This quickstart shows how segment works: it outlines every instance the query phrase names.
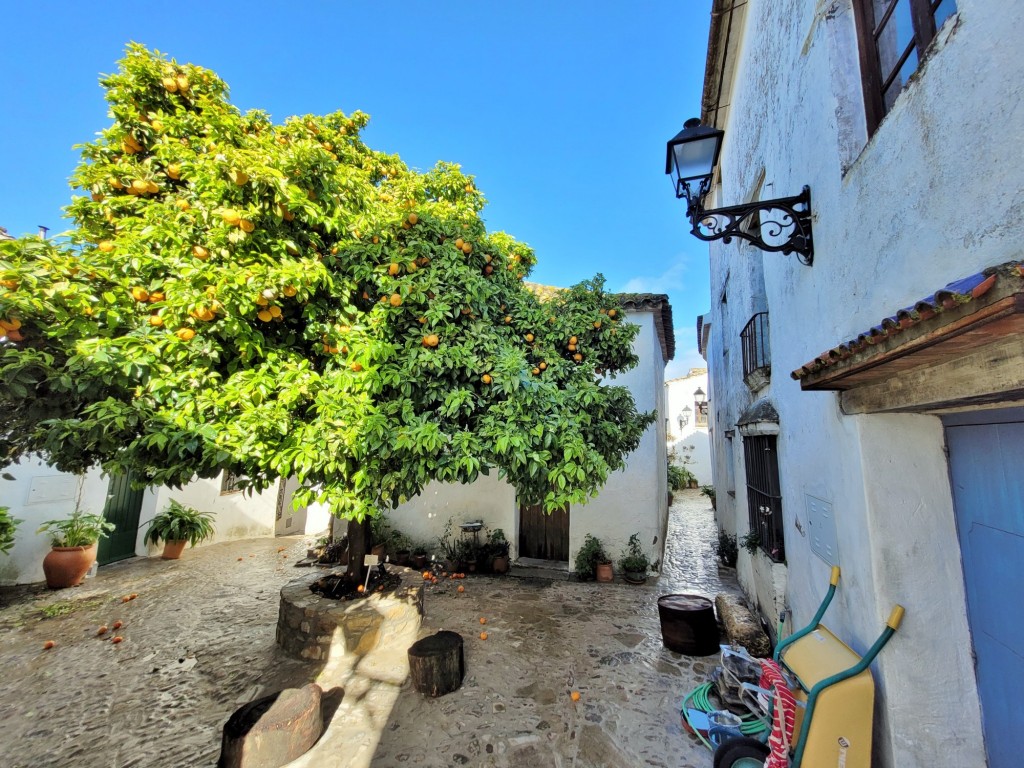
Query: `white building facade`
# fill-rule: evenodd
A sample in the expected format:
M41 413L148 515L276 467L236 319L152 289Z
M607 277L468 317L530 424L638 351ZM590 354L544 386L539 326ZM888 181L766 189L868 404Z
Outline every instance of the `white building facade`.
M666 424L670 461L683 466L694 475L701 486L712 483L710 440L708 429L708 377L706 368L693 368L688 371L687 375L666 381Z
M740 548L740 582L771 626L782 608L792 611L791 627L807 624L826 589L832 564L843 569L839 590L824 622L861 654L879 634L893 603L906 606L906 620L872 667L876 683L874 766L1014 766L1024 748L1019 692L1024 689L1024 486L1019 468L1024 452L1024 271L1021 244L1024 233L1024 65L1014 43L1024 22L1024 3L977 0L826 0L757 0L744 4L714 0L701 121L726 131L709 208L796 195L807 185L812 198L813 265L737 241L711 243L711 309L702 319L701 345L709 367L709 414L719 525L757 544L754 556Z

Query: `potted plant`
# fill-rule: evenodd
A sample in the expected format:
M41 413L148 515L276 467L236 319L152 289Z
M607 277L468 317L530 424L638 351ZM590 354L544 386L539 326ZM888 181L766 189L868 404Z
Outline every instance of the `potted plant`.
M503 574L508 572L510 564L509 558L510 544L506 538L502 528L497 528L490 533L488 538L490 551L492 560L491 565L492 570L496 573Z
M626 547L623 551L619 562L619 566L626 581L633 584L643 584L647 578L647 572L650 562L640 543L638 531L630 536Z
M44 557L43 568L48 588L59 589L79 585L96 559L98 541L115 528L114 524L107 521L100 515L92 514L76 509L68 519L45 521L36 532L49 534L51 541L51 552Z
M167 560L179 559L186 544L194 545L214 535L213 516L210 512L201 512L171 499L165 510L152 519L144 538L145 543L155 545L164 542L164 548L161 558Z
M395 561L397 565L406 566L410 563L412 543L410 537L399 531L393 530L389 550L393 548Z
M713 510L716 510L716 488L712 485L702 485L700 488L702 494L708 497L710 501Z
M5 506L0 506L0 553L7 554L13 546L15 541L16 528L22 521L11 516L9 512L9 508Z
M613 571L611 561L607 556L599 539L588 533L585 537L583 545L577 553L574 560L575 570L579 579L584 580L595 578L599 582L611 582L613 578Z
M428 560L428 547L422 543L415 543L412 548L411 552L411 556L413 563L416 568L421 570L425 567Z

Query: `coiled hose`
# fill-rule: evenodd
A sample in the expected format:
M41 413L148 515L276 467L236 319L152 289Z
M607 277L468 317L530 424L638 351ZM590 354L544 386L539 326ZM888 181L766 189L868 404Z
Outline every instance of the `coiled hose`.
M705 746L714 751L715 747L704 736L690 721L688 715L688 710L692 709L707 713L713 712L719 709L711 702L710 693L714 684L709 682L701 685L690 691L682 701L680 715L685 724L698 738ZM752 713L742 717L739 729L744 736L756 737L768 730L769 724Z

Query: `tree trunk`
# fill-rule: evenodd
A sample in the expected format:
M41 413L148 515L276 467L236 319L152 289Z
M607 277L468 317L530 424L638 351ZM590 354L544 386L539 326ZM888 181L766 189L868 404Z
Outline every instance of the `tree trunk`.
M348 580L353 583L363 583L365 572L363 564L365 555L369 552L372 535L368 516L362 523L352 520L348 520L348 568L347 572Z

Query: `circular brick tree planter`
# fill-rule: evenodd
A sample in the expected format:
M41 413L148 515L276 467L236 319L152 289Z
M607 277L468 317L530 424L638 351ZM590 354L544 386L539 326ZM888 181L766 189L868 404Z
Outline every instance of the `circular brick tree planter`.
M310 586L324 576L343 571L314 568L282 587L277 630L277 643L288 654L297 658L316 661L327 660L333 651L363 655L377 647L384 622L404 619L418 623L423 613L423 581L420 572L407 568L389 566L389 572L401 576L401 586L390 593L375 593L367 597L351 600L334 600L312 592Z

